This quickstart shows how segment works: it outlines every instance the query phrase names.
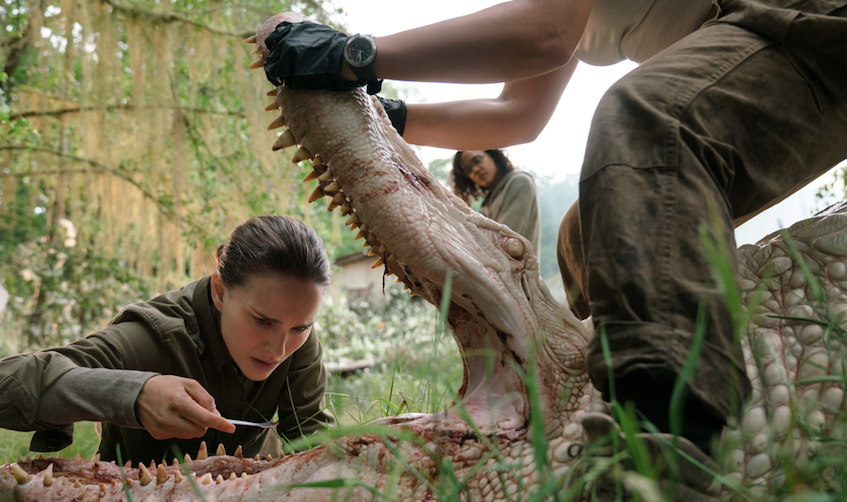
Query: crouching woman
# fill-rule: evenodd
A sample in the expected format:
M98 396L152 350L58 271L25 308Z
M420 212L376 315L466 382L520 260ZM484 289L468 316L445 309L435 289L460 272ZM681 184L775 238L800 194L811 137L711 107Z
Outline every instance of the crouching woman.
M323 428L328 417L322 409L327 376L322 361L322 349L313 327L330 277L329 262L322 242L312 228L288 217L266 216L252 218L237 227L217 251L215 273L147 301L128 305L107 327L67 346L0 359L0 427L22 431L35 430L30 449L34 451L57 451L72 443L74 421L101 421L100 455L103 460L117 460L118 450L124 461L172 460L176 451L194 454L203 440L213 449L220 443L231 453L240 444L246 456L280 450L274 430L232 425L227 418L259 422L268 420L278 412L280 437L292 439Z

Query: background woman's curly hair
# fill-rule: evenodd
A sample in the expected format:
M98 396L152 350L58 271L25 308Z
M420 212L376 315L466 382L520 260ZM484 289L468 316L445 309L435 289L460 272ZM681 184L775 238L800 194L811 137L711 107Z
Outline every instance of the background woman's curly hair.
M453 167L450 177L450 184L452 185L454 193L470 205L472 199L483 197L489 193L489 189L478 185L471 180L465 173L461 163L461 158L463 151L457 151L453 160ZM498 173L502 178L507 172L515 170L514 166L501 150L497 149L485 150L486 154L491 157L498 170Z

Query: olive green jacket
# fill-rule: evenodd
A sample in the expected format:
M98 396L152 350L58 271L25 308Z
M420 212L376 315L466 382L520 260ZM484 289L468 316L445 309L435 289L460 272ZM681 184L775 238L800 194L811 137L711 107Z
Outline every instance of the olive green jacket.
M226 418L259 421L269 420L279 411L278 433L289 439L313 432L324 426L328 417L322 410L327 376L322 361L322 349L314 329L303 346L277 368L267 380L259 382L248 380L230 357L220 332L218 313L211 301L210 280L208 276L148 301L129 305L105 328L67 346L0 359L0 427L16 430L36 430L31 447L32 451L57 451L72 442L73 422L81 420L103 421L99 452L103 460L115 460L118 444L123 460L144 461L174 458L173 444L183 453L195 454L202 440L214 449L221 442L230 453L240 444L245 455L253 456L260 452L268 430L251 427L237 427L233 435L210 429L204 437L187 440L156 440L140 426L135 416L134 403L145 381L158 373L196 379L214 397L218 411Z
M534 180L528 173L520 171L509 171L486 197L481 208L481 213L485 216L507 226L530 241L534 248L536 255L540 253L540 209Z

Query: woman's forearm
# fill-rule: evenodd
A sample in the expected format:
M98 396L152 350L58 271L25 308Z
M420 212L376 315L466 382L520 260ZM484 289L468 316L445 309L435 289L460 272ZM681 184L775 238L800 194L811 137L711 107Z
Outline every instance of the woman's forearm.
M505 84L500 96L496 98L425 104L409 104L405 126L404 139L412 144L462 150L502 148L533 141L544 128L555 110L563 91L574 71L578 61L574 60L559 69L534 78Z
M579 41L594 0L511 0L472 14L383 37L376 37L378 55L374 69L379 78L398 80L473 83L508 82L525 79L547 73L566 64L570 59Z

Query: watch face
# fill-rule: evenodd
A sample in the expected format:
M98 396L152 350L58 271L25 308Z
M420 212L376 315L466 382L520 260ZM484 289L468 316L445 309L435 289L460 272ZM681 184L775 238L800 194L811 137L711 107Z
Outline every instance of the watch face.
M374 58L375 54L374 45L372 39L362 36L353 36L348 42L345 51L347 62L353 66L359 67L363 67L369 64Z

